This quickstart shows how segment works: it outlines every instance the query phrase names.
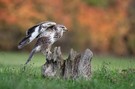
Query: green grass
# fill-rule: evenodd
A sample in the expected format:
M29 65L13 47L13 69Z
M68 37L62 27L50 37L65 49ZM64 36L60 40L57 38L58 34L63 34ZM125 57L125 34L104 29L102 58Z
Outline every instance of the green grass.
M40 54L36 54L33 58L31 62L27 67L25 71L23 69L23 65L27 59L28 57L28 53L12 52L0 52L0 89L135 89L135 58L130 58L107 56L94 56L92 62L92 75L91 79L86 81L86 80L81 79L75 80L68 80L53 78L42 78L40 70L41 70L40 66L44 64L44 56Z

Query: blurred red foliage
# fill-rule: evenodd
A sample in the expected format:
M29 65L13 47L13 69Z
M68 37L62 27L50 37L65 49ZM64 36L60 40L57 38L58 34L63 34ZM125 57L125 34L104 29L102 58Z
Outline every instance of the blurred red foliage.
M134 54L135 54L135 47L134 45L131 49L130 45L125 43L126 42L131 42L131 44L135 44L134 43L130 41L131 37L129 37L130 32L129 31L130 26L129 22L130 22L128 14L128 9L131 4L133 0L114 0L116 1L114 6L112 6L105 8L91 6L86 3L82 0L73 0L72 2L67 0L39 0L35 1L31 0L0 0L0 23L3 23L7 25L5 26L13 26L15 25L20 27L19 31L24 33L25 30L29 27L37 23L42 21L49 20L55 21L58 23L66 25L71 30L72 35L76 35L79 39L79 36L84 38L77 43L72 45L81 44L80 46L91 47L93 51L97 52L108 53L114 53L119 55ZM70 40L76 40L76 37L73 36L73 39L68 39L67 40L72 43L72 41ZM89 36L85 37L85 34L89 34ZM134 37L133 35L132 40L135 41ZM77 34L74 30L78 31ZM0 48L4 47L0 45ZM133 51L129 53L129 50ZM4 26L2 29L5 30ZM86 30L86 31L82 31L82 30ZM69 34L68 38L71 34ZM126 41L125 39L126 36Z

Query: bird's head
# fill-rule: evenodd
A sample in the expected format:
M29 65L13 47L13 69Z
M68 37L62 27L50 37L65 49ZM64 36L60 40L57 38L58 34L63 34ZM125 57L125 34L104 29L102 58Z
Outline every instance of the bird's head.
M58 31L61 32L59 31L63 32L67 32L68 31L66 27L64 25L58 24L57 24L56 28L57 26L57 31Z
M68 31L66 27L64 25L58 24L54 26L56 34L55 38L61 38L63 35L63 33Z

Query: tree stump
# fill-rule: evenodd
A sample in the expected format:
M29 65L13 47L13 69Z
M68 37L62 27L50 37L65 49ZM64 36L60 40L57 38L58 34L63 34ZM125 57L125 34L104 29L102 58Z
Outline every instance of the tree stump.
M68 58L66 59L63 58L62 53L60 47L55 47L51 55L48 56L51 56L47 59L48 61L42 66L41 71L42 69L42 75L45 77L61 77L67 79L67 78L74 79L81 77L86 78L86 79L90 78L91 74L91 60L93 56L93 54L90 49L86 49L83 53L78 53L72 49L70 51Z

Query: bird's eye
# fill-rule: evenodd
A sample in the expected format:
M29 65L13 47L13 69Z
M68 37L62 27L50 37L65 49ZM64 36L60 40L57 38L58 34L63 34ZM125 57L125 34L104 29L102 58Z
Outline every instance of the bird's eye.
M62 27L62 29L65 29L65 27Z

